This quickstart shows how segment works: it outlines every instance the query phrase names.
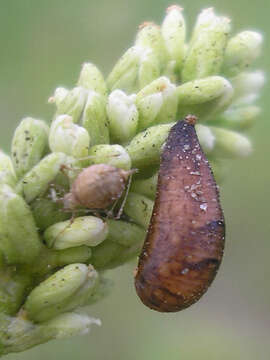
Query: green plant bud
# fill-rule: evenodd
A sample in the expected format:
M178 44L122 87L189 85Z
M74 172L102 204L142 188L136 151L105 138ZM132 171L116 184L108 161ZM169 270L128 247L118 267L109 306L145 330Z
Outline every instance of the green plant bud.
M89 90L92 90L104 96L108 95L107 94L107 88L103 75L100 71L94 64L90 63L84 63L83 65L79 76L78 85L79 86Z
M49 184L53 182L60 170L63 165L69 165L68 157L63 153L51 153L44 158L21 179L16 188L18 193L22 194L28 203L32 202L36 198L43 195L47 191Z
M96 247L92 249L92 253L91 262L97 269L108 269L113 268L122 264L128 261L139 253L140 250L145 237L145 231L140 227L134 224L119 220L111 220L107 220L109 231L108 238L102 243Z
M213 151L215 144L215 136L210 128L210 127L199 124L198 124L195 126L197 135L199 139L200 145L202 146L203 150L207 155L212 153L211 152Z
M107 81L108 86L111 91L115 89L121 89L127 93L133 92L136 86L137 77L139 66L141 53L144 52L142 48L137 46L133 46L126 51L118 61L109 75Z
M16 130L14 136L12 140L11 152L12 158L16 173L19 178L21 177L35 166L40 160L48 150L48 134L49 130L47 125L43 121L34 119L29 117L22 120Z
M61 103L66 97L70 91L70 90L67 89L63 87L60 87L56 88L53 96L48 99L48 103L52 104L55 103L58 108Z
M47 341L51 338L51 334L47 334L45 341L44 338L43 331L40 332L34 324L18 316L16 317L11 317L4 314L0 312L0 356L10 353L15 352L19 352L23 351L43 342Z
M138 109L139 115L139 128L142 130L148 127L153 124L166 123L174 121L176 116L177 111L178 99L178 94L176 91L176 86L171 83L169 79L163 76L155 80L142 89L137 95L136 100L136 104Z
M42 280L50 275L54 272L56 268L60 268L66 265L74 263L89 263L92 253L91 248L83 245L83 246L74 247L61 250L50 249L43 245L38 258L33 262L31 264L27 264L20 267L20 271L26 274L31 274L37 282L37 279Z
M43 231L53 224L66 220L70 218L70 213L63 211L63 206L61 203L53 201L48 198L36 198L31 204L32 213L34 217L37 226L39 230Z
M56 176L51 185L49 190L44 196L56 202L57 198L62 196L62 194L67 192L70 188L70 186L81 170L82 168L83 170L84 165L82 165L82 159L77 159L70 157L66 156L66 161L64 165L60 170L61 170ZM56 192L56 197L52 197L52 193L51 189L54 189ZM57 193L59 194L57 197Z
M25 297L32 283L31 278L27 275L19 273L12 267L10 267L5 269L1 269L0 288L0 312L10 315L14 315L18 312Z
M53 98L52 96L49 100L50 103L55 103L57 108L56 112L56 116L64 114L71 116L74 123L79 122L84 108L87 97L88 92L84 87L78 86L80 87L76 87L69 91L61 87L56 89Z
M205 112L201 112L204 119L208 119L226 110L231 105L233 100L234 90L230 82L229 81L225 81L223 91L221 95L217 98L207 105L206 103L205 106Z
M138 256L142 246L143 241L138 241L132 245L127 247L114 242L107 239L101 244L93 249L93 254L91 259L91 263L99 270L103 270L112 269L121 265L129 261L136 256ZM95 297L96 293L92 295Z
M71 116L67 115L60 115L55 119L50 128L49 141L50 148L52 152L61 152L76 158L82 158L87 156L89 151L90 139L89 135L86 129L83 127L73 123Z
M215 124L221 127L228 128L235 130L245 130L251 128L254 123L256 119L260 114L261 110L258 106L250 105L250 106L231 108L227 110L223 113L216 119Z
M161 72L160 67L160 63L158 58L156 54L152 49L148 48L144 48L141 55L139 67L137 76L137 80L134 87L134 91L132 92L137 92L155 79L159 77Z
M229 40L225 53L223 68L224 73L229 77L238 75L241 71L246 70L261 53L261 47L263 39L262 35L260 33L252 31L243 31L235 36Z
M228 39L228 36L230 32L230 20L224 17L220 17L215 15L212 8L202 11L198 18L188 50L185 60L182 72L182 81L185 82L218 74L222 65L224 54Z
M158 174L156 173L150 177L146 179L139 179L133 180L131 186L130 191L133 192L146 196L153 200L155 199Z
M131 166L131 160L129 155L125 148L119 145L98 145L91 147L89 153L89 157L90 165L97 164L107 164L115 167L124 169L125 170L130 170Z
M224 109L230 105L233 97L233 89L229 81L222 77L218 76L211 76L207 78L191 81L177 87L178 103L178 117L182 118L189 114L193 114L199 117L200 120L211 117L218 112L224 111Z
M179 106L188 105L201 105L217 98L222 95L224 87L228 81L224 78L219 76L212 76L205 78L191 81L177 87L177 92L179 99Z
M106 98L102 95L97 92L93 91L89 91L88 96L83 114L82 121L83 126L88 132L90 136L91 140L91 145L104 144L109 143L109 128L106 110Z
M136 37L135 46L140 46L144 48L148 48L152 49L159 61L161 68L163 68L168 60L168 55L164 40L162 36L160 27L154 23L152 22L144 22L144 23L140 25L139 30Z
M77 335L84 335L88 333L92 324L100 325L101 324L100 320L88 316L83 314L70 313L70 312L60 315L48 321L41 324L33 324L32 322L25 320L23 311L16 317L11 317L0 313L0 356L6 354L14 352L21 352L28 349L53 339L62 339Z
M108 219L107 221L109 232L108 231L108 236L107 238L111 241L124 246L129 247L139 242L141 244L144 239L145 235L145 230L135 224L120 220L118 220Z
M138 169L142 172L144 172L150 167L157 166L159 163L162 146L166 140L170 129L175 123L171 123L167 124L153 126L142 132L136 135L134 138L126 148L130 156L132 162L132 166ZM199 140L205 152L209 153L213 150L215 141L215 137L209 127L197 124L196 129Z
M0 149L0 184L6 184L13 188L14 187L15 187L17 180L15 172L11 158L2 151Z
M153 209L154 202L146 197L142 195L130 192L129 192L124 209L125 214L129 216L135 223L143 227L143 228L147 229L149 224Z
M115 257L112 257L110 261L100 269L104 270L108 269L112 269L124 264L128 262L138 256L141 250L143 244L142 242L138 242L129 247L123 247L123 246L119 248Z
M153 126L149 128L138 134L134 137L126 148L131 160L133 167L143 171L148 167L155 166L159 164L160 155L161 151L161 147L167 138L170 128L175 124L171 123L169 124L165 124Z
M23 199L23 198L16 194L8 185L2 184L0 187L0 249L5 258L5 261L9 264L20 264L31 263L39 254L41 246L32 214L28 206Z
M231 82L234 89L234 100L249 96L249 95L258 94L263 86L265 82L265 76L263 72L259 70L252 72L243 72L236 76L231 79Z
M56 251L50 250L50 251L53 255L55 267L60 267L73 263L89 263L89 259L91 258L92 252L91 248L87 246L79 246L77 247L69 248L61 250L54 250Z
M65 312L68 310L68 311L87 305L92 299L99 285L99 275L92 265L88 265L87 270L87 277L84 283L76 293L75 296L72 296L68 304L65 304L66 309ZM85 266L84 264L76 264L82 266L86 267Z
M226 158L245 157L251 154L252 148L250 141L244 136L236 132L230 130L214 127L209 127L215 137L215 144L213 150L211 154L213 157L222 158Z
M111 241L107 239L102 243L96 247L92 249L92 251L91 264L98 270L102 270L106 269L111 268L110 264L114 262L118 257L120 253L126 249L125 247L121 245Z
M44 239L46 243L49 248L60 249L70 248L83 245L91 246L95 246L104 241L108 234L108 228L107 224L100 219L96 217L92 216L84 216L76 218L72 221L68 220L63 222L57 223L51 226L45 231L44 235Z
M135 102L136 95L127 96L123 91L119 90L114 90L110 95L108 99L107 110L108 117L109 121L110 132L113 142L118 143L124 143L128 141L135 136L137 130L138 122L138 113L137 108L134 102Z
M61 269L41 283L29 294L24 305L24 309L26 312L26 317L35 322L43 322L53 318L60 314L71 310L85 303L95 290L98 283L98 274L91 265L87 266L83 264L78 263L74 264L68 265Z
M58 325L60 325L57 321L57 326L46 327L42 325L36 325L31 322L24 319L20 314L16 317L11 317L4 314L0 312L0 356L10 353L17 352L21 352L30 348L34 346L48 341L52 339L56 338L59 331L58 328L62 331L68 326L64 321L63 325L63 329Z
M44 332L55 335L51 338L62 339L72 337L78 335L86 335L90 330L91 325L94 324L100 326L101 324L101 320L90 317L85 314L69 313L65 313L58 316L43 324Z
M167 10L167 14L163 21L161 29L163 37L165 41L165 45L170 59L175 61L175 69L179 70L181 68L182 64L185 54L185 48L186 28L185 21L184 17L182 13L182 8L176 5L170 6Z
M158 59L156 55L152 49L139 46L133 46L125 52L123 56L119 60L116 64L109 76L107 80L108 87L111 91L115 89L120 89L128 93L132 93L136 92L143 87L158 77L160 73L160 67Z

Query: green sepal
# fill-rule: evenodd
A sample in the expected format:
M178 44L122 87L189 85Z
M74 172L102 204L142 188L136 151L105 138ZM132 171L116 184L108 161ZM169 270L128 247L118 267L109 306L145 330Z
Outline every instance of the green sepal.
M185 82L206 77L213 75L217 75L220 71L222 64L230 30L230 20L224 17L220 17L215 15L212 8L210 8L202 11L197 20L184 62L182 73L182 81Z
M37 258L41 249L41 245L34 220L30 209L22 197L17 194L7 185L2 184L0 187L0 249L4 257L7 264L18 264L31 263L36 258Z
M165 65L168 60L168 55L164 39L162 35L160 27L154 23L150 22L146 22L141 25L137 34L135 42L135 46L139 46L143 48L148 48L152 50L159 61L160 66L161 70Z
M157 183L158 175L158 173L156 173L150 177L146 179L139 179L133 180L131 186L130 191L133 192L143 195L153 200L155 199Z
M170 129L175 123L171 123L169 124L165 124L153 126L136 135L126 147L126 149L131 159L132 165L133 168L137 168L141 173L146 169L144 168L155 166L159 164L159 162L161 151L161 147L167 138Z
M228 80L220 76L211 76L203 79L195 80L186 83L177 87L178 103L178 118L183 118L189 114L193 114L197 116L200 121L204 121L212 117L228 108L232 101L234 92L232 86Z
M50 148L52 152L60 152L75 158L85 158L88 154L90 143L90 138L89 134L85 128L73 123L72 117L68 115L59 115L53 122L50 129L49 140Z
M78 86L69 91L63 88L57 88L53 97L50 98L49 101L51 103L55 102L57 108L55 117L65 114L71 116L74 123L78 123L80 121L87 97L88 92L84 87Z
M102 73L101 72L94 64L90 63L84 63L83 65L79 76L78 85L86 89L95 91L96 92L104 96L108 95L107 94L107 87Z
M139 91L142 88L155 79L160 75L160 65L159 60L155 52L151 48L139 46L133 46L125 52L123 56L118 61L109 75L107 82L110 91L117 89L122 90L129 94Z
M125 205L124 210L125 214L129 216L130 217L132 221L146 229L148 228L152 213L154 204L154 202L148 198L142 195L130 192L129 192Z
M162 123L167 123L175 121L177 111L178 101L178 93L175 85L171 83L169 79L164 76L155 80L142 89L136 96L136 104L138 109L139 115L139 129L142 130L152 125Z
M105 144L109 143L109 127L107 115L106 110L106 98L99 93L91 90L89 91L84 110L82 117L82 126L87 130L89 135L91 139L91 146L98 144Z
M18 193L24 196L25 200L29 203L38 197L42 196L47 190L49 186L54 180L61 169L62 166L67 165L69 166L70 164L69 158L63 153L51 153L45 157L33 168L26 174L17 185L16 189Z
M138 242L142 242L145 236L145 230L136 224L125 221L119 220L109 219L107 220L108 230L108 235L107 237L109 240L121 245L128 247L133 245Z
M103 145L97 145L90 148L89 155L89 165L98 164L106 164L127 170L130 170L131 166L131 160L129 155L126 149L120 145L112 145L107 144Z
M178 72L181 68L185 54L185 47L186 29L185 20L182 11L183 9L176 5L170 6L167 10L167 14L164 19L161 27L162 35L165 41L165 45L170 59L174 61L174 69Z
M241 73L241 71L246 70L261 53L262 40L262 36L260 33L252 31L244 31L239 33L235 36L229 40L226 50L224 59L223 70L226 76L230 77L235 76Z
M40 160L48 151L48 138L49 128L43 121L37 120L29 117L22 120L19 125L16 129L12 140L11 153L12 158L15 170L18 178L20 178L35 166Z
M107 112L109 121L109 125L112 142L117 143L125 143L135 136L137 130L138 124L138 117L139 117L137 108L135 104L136 95L132 95L128 96L123 91L119 90L114 90L108 98L107 108Z
M51 199L44 197L40 198L36 198L31 204L32 213L36 224L39 230L44 231L50 226L56 223L67 220L71 217L71 213L63 211L63 205L59 202L54 201Z
M84 304L94 291L98 283L98 274L90 264L88 267L86 265L77 263L66 266L39 284L28 296L24 305L24 309L26 312L26 317L35 322L43 322L53 318L60 314L71 310Z
M223 159L230 158L245 157L249 155L252 151L252 146L248 138L243 135L231 130L221 128L213 127L209 127L213 134L215 138L215 142L213 150L210 156Z
M49 227L44 233L44 239L46 243L49 248L53 248L58 250L63 249L70 248L83 245L91 246L95 246L105 240L108 234L108 228L107 224L97 217L91 216L76 217L73 221L69 220L57 223Z

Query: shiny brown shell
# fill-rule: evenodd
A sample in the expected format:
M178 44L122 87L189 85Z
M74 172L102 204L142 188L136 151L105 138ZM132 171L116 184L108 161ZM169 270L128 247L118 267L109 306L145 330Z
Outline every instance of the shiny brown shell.
M200 146L194 127L195 117L189 116L184 120L178 122L171 130L164 148L161 158L156 199L148 232L139 260L138 268L135 278L135 285L137 293L144 304L152 309L162 312L176 312L188 307L200 299L212 282L218 270L223 254L225 230L223 213L219 201L219 193L208 162Z
M131 172L105 164L97 164L88 167L82 170L73 182L70 193L66 194L64 198L64 207L71 209L78 206L93 209L105 209L121 196L125 188L126 182Z

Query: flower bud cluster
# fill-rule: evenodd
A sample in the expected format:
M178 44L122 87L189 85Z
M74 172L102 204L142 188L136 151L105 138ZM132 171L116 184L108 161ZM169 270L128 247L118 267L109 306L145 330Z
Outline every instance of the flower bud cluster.
M249 155L253 147L244 132L252 126L261 109L254 103L264 82L264 74L258 70L250 70L251 65L261 52L262 35L253 31L244 31L232 36L230 19L216 15L212 8L199 13L191 38L187 39L183 9L177 6L170 6L161 26L147 22L140 26L134 43L117 62L106 80L100 70L92 63L85 63L82 67L77 84L73 89L57 88L49 101L56 106L55 114L49 126L42 120L26 118L21 121L14 134L10 156L0 150L0 354L21 351L49 340L87 333L92 323L101 324L98 320L76 313L76 309L101 300L111 288L111 283L103 278L104 271L126 263L137 255L142 245L149 223L154 203L161 150L171 128L177 120L189 114L195 114L199 119L196 129L201 144L210 161L218 183L222 181L228 160ZM121 181L121 190L112 206L110 201L91 209L83 204L92 204L91 199L80 200L90 195L85 187L84 177L78 177L82 170L96 164L105 164L126 174ZM100 199L114 181L114 172L109 173L105 181L96 185L90 180L91 186L102 193L96 196ZM72 200L79 208L66 206Z

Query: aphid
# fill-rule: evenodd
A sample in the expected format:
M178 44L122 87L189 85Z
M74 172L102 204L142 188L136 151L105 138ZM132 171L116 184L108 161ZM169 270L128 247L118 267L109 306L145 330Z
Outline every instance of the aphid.
M217 272L223 255L225 228L223 215L219 200L219 193L208 162L200 146L194 127L196 116L189 115L183 121L179 121L171 130L164 148L161 158L156 199L148 232L140 258L135 278L136 291L144 304L152 309L162 312L176 312L188 307L200 299L212 282Z
M90 209L104 209L106 208L120 198L124 190L128 177L135 171L133 170L126 171L107 164L96 164L98 165L93 165L86 168L81 171L72 184L70 192L63 197L64 209L71 210L77 207L82 207Z

